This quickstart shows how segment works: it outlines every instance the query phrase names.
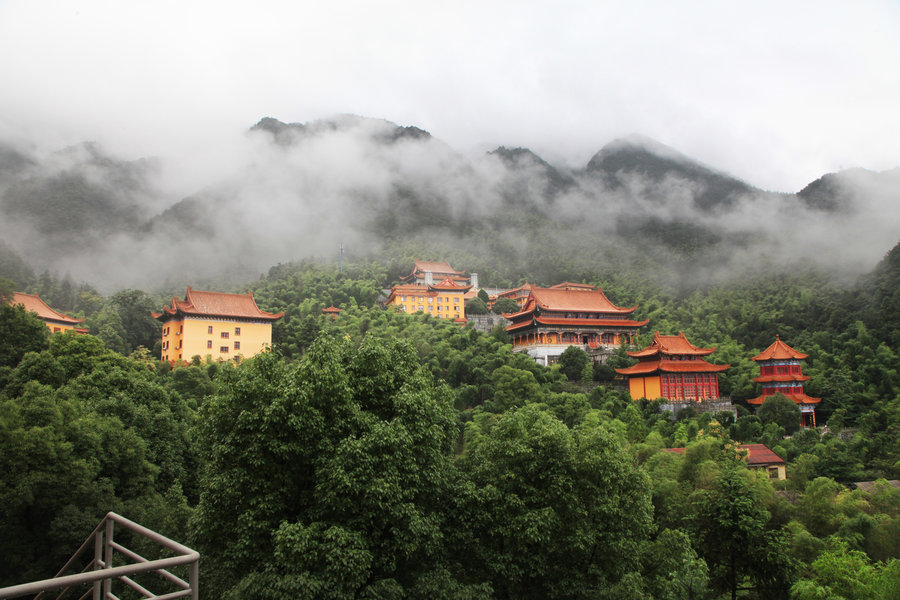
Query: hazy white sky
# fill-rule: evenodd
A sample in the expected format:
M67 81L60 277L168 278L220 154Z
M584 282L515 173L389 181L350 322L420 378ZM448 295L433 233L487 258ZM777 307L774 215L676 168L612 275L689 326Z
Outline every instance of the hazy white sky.
M632 1L480 1L426 2L409 0L292 2L271 0L0 0L0 139L34 143L43 150L92 139L129 158L145 155L203 155L237 136L263 116L302 122L346 112L422 127L460 151L472 154L501 145L527 146L550 161L580 167L602 146L618 136L639 132L762 188L794 192L826 172L858 166L880 171L900 166L900 1Z

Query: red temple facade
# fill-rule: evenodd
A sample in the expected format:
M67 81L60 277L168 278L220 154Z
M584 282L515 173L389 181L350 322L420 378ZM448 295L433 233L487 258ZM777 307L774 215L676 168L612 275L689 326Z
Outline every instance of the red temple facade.
M583 284L573 284L569 287L562 284L550 288L532 287L521 311L502 315L512 322L506 328L515 350L526 352L539 363L545 365L553 364L567 347L574 346L582 347L591 354L596 354L601 350L633 343L639 328L647 324L648 320L635 321L632 314L638 306L627 308L615 306L599 288Z
M675 402L717 400L719 396L718 374L728 369L730 365L716 365L710 363L704 358L714 352L715 348L704 349L696 347L687 340L683 332L676 336L661 335L655 331L653 342L645 349L627 354L639 361L635 366L615 370L628 379L630 396L635 400L645 398L650 400L665 399Z
M803 382L809 380L808 376L803 375L800 361L809 356L795 350L783 342L776 336L776 341L764 351L751 359L760 364L760 376L753 379L762 385L762 395L747 401L750 404L758 406L763 404L765 400L777 393L781 393L798 404L801 412L801 427L816 427L815 406L820 402L822 398L813 398L806 395L803 389Z

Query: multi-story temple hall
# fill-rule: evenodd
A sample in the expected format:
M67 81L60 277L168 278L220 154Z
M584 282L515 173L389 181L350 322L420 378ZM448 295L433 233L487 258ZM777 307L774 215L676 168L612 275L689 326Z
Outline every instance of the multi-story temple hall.
M215 360L226 360L252 357L271 345L273 323L283 317L284 313L272 314L259 309L251 293L239 294L194 290L188 286L184 301L173 297L170 306L165 306L160 313L151 313L154 318L162 322L162 339L161 360L173 363L189 360L194 356L209 356Z
M674 403L714 401L719 399L718 373L727 370L730 365L716 365L710 363L704 358L714 352L715 348L699 348L690 343L682 332L675 336L665 335L655 332L652 343L645 349L627 354L639 361L635 366L615 370L628 378L630 396L635 400L645 398L649 400L666 399Z
M649 320L637 321L631 317L637 307L624 308L614 305L599 288L583 284L564 283L548 288L532 286L520 312L502 315L512 322L506 328L515 350L527 352L539 364L547 365L554 364L565 349L573 345L582 347L597 361L617 347L632 344L640 327L647 324Z
M800 361L809 356L797 351L783 342L776 335L776 340L764 351L751 359L760 364L760 376L753 379L762 385L762 394L755 398L747 400L749 404L758 406L764 403L766 399L777 393L781 393L798 404L801 414L801 427L816 427L815 406L820 402L822 398L813 398L805 394L802 382L809 380L809 376L803 375Z

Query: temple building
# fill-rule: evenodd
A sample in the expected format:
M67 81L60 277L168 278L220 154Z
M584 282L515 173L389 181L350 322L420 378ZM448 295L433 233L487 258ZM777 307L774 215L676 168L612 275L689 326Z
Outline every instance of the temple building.
M161 360L168 361L173 364L180 360L189 360L195 356L209 356L214 359L227 360L251 357L270 346L272 324L283 316L284 312L275 314L260 310L256 304L252 294L237 294L194 290L188 286L184 301L173 297L170 306L165 306L161 312L150 314L163 323Z
M696 347L687 340L683 332L676 336L662 335L656 331L652 343L645 349L627 354L639 361L635 366L616 370L616 372L628 378L630 396L635 400L645 398L649 400L664 399L676 402L715 400L719 398L718 374L728 369L730 365L713 365L704 358L714 352L715 348L704 349Z
M505 298L514 300L520 308L523 308L535 286L527 282L521 286L512 289L504 290L489 296L488 307L492 309L496 301Z
M450 319L462 323L466 321L465 310L465 304L466 294L473 288L464 280L457 280L450 278L446 278L436 283L407 283L394 286L385 302L385 306L397 306L401 310L408 313L422 312L439 318Z
M73 330L78 333L84 334L88 333L88 329L79 326L85 319L70 317L51 308L36 294L31 294L15 292L9 303L11 306L21 305L28 311L33 313L44 322L51 332L56 333L61 333L66 331Z
M781 393L798 404L801 412L801 427L816 427L815 407L822 399L806 396L802 382L809 380L808 376L803 375L800 361L809 356L795 350L783 342L776 335L776 340L764 351L751 359L760 364L760 376L753 379L762 385L762 395L747 401L750 404L758 406L764 403L766 399L777 393Z
M637 306L626 308L616 306L610 302L601 289L583 284L561 284L550 288L532 287L521 311L502 315L512 322L506 328L515 350L527 352L537 362L544 365L554 364L565 349L571 346L583 347L595 360L619 346L633 344L639 328L647 324L648 320L636 321L631 317Z
M448 279L458 285L478 288L478 274L455 270L447 262L427 261L416 260L411 273L400 279L402 284L428 286Z

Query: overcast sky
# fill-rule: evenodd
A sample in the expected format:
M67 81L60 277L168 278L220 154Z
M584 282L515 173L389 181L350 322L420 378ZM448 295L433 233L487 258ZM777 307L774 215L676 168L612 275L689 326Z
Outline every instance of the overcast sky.
M649 136L703 162L768 190L796 191L824 173L850 167L884 170L900 166L900 1L651 1L641 2L373 1L85 0L0 0L0 139L31 143L43 151L91 139L129 159L147 155L202 155L242 133L263 116L299 123L346 112L422 127L463 153L477 153L500 145L529 147L550 161L579 168L609 140L633 133Z

